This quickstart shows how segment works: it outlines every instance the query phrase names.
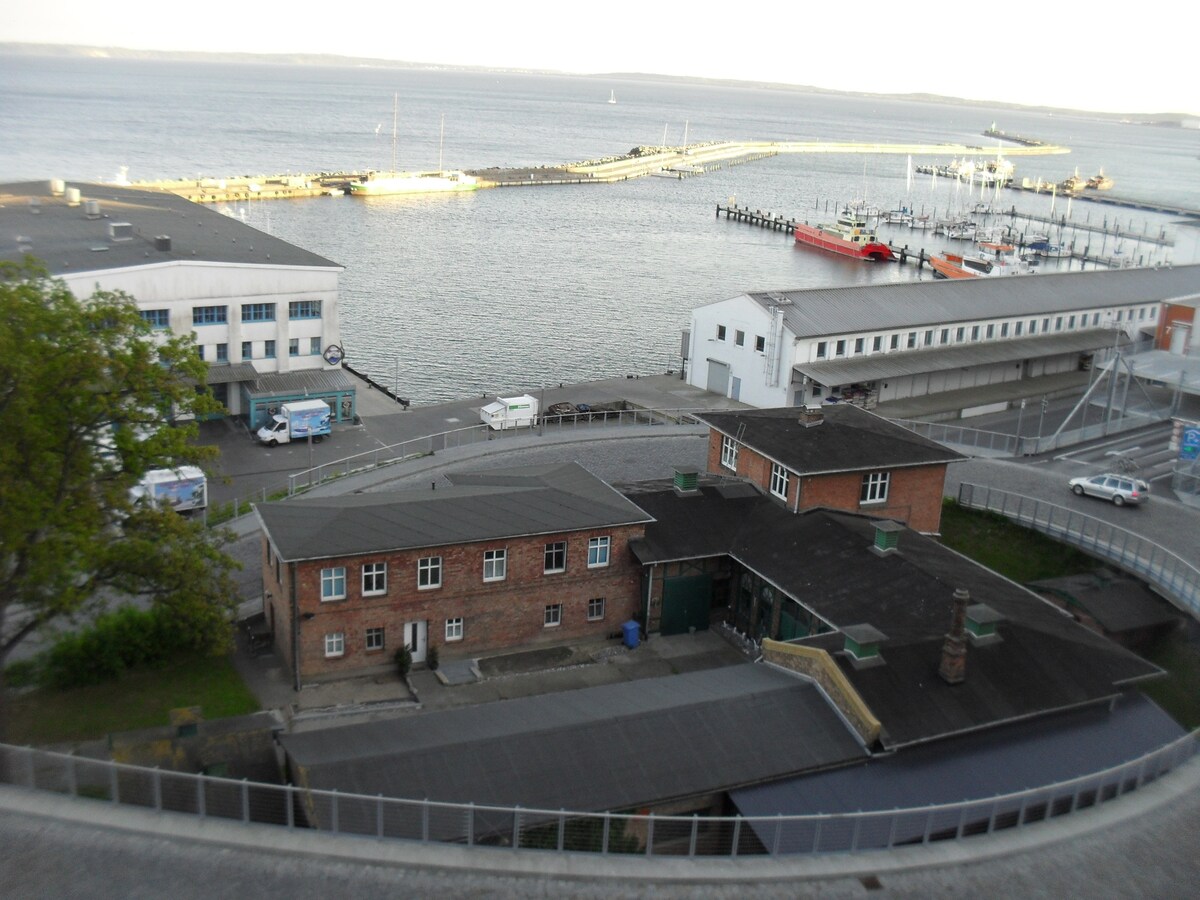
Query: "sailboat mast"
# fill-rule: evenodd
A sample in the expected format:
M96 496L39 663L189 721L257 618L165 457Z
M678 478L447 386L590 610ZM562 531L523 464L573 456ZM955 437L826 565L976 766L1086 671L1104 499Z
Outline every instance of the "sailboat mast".
M442 153L443 149L444 135L444 112L441 116L439 139L439 156L438 171L440 172L444 171L442 161L443 157Z
M393 174L397 171L397 121L398 99L398 93L394 93L393 114L392 166L391 170Z

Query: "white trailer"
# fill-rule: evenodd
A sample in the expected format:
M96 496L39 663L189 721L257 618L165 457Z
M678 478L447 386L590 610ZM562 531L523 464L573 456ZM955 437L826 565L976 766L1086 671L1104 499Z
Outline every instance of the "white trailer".
M175 469L159 469L147 471L137 486L132 489L131 494L135 501L153 502L180 512L202 508L207 505L207 486L205 473L199 468L194 466L182 466Z
M483 406L480 411L480 420L494 430L534 426L538 420L539 403L536 398L527 394L509 398L498 398L493 402Z

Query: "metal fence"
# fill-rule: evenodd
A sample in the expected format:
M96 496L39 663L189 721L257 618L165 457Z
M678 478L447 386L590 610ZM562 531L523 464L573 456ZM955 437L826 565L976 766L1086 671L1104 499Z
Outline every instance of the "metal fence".
M1144 578L1156 587L1176 605L1193 616L1200 617L1200 569L1178 555L1157 543L1123 528L1086 514L1039 499L981 485L961 483L957 501L964 507L993 512L1077 547Z
M989 456L1014 456L1019 455L1017 436L972 428L959 425L901 419L890 419L891 422L917 434L939 443L972 451L974 455Z
M9 784L112 803L244 823L260 823L372 837L521 849L669 857L721 857L862 852L967 838L1025 826L1103 804L1159 779L1194 756L1200 730L1124 764L1069 780L1015 793L959 803L847 814L750 817L668 816L595 813L408 800L298 788L140 767L29 748L0 745L0 774Z

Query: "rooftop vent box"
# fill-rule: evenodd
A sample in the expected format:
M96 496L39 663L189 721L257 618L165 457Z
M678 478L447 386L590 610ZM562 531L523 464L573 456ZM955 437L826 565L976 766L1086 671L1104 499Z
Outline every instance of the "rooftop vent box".
M897 551L900 533L905 529L902 524L889 520L883 520L875 523L875 540L871 549L878 555L889 555Z
M158 235L154 238L154 242L156 250L164 252L169 252L172 247L172 238L168 235Z
M108 225L108 236L110 241L115 242L129 241L133 239L134 235L133 227L131 223L123 222L110 222Z
M49 188L52 195L57 196L62 196L66 189L64 180L60 179L51 179L49 183Z
M84 200L84 213L86 218L91 219L99 219L101 216L100 204L98 200L92 199Z
M673 484L675 492L679 494L693 494L698 492L698 472L697 468L681 467L675 468Z
M68 188L65 193L68 205L73 207L80 205L81 199L81 193L79 188Z
M973 604L966 609L966 619L965 626L968 637L972 644L979 645L985 645L998 642L1002 639L997 630L997 624L1004 619L1003 615L985 604Z
M884 664L884 660L879 651L879 645L887 640L886 636L872 625L864 623L843 628L844 644L843 650L855 668L865 668Z

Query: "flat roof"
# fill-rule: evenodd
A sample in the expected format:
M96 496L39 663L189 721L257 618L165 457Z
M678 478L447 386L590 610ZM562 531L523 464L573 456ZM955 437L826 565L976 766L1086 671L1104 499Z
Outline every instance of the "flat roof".
M54 277L151 265L197 263L316 268L342 270L338 264L214 210L165 191L106 184L67 182L66 188L80 191L80 203L72 204L65 194L55 194L47 181L0 184L0 224L12 237L0 246L0 259L20 263L27 254L42 261ZM110 225L121 223L130 225L128 237L114 241L110 236ZM90 217L83 201L97 201L97 213ZM160 240L160 236L169 238L169 248Z

